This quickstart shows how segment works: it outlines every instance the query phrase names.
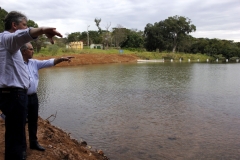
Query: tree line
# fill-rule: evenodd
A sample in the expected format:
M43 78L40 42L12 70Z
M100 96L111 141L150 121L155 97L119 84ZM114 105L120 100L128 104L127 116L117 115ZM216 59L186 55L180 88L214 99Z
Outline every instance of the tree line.
M192 24L191 19L181 16L175 15L177 16L169 17L164 20L157 22L153 24L149 23L145 25L144 31L139 30L135 29L128 29L119 24L116 26L110 29L111 23L107 24L102 30L101 23L101 18L95 18L94 21L98 29L97 31L92 30L88 31L79 32L67 33L65 38L56 38L57 44L60 47L65 47L65 45L71 42L78 41L82 41L87 46L91 44L103 44L104 49L113 48L119 48L137 51L164 52L173 52L190 53L194 54L199 53L220 58L222 57L227 59L240 57L240 42L235 42L232 40L223 40L215 38L211 39L207 38L195 38L189 34L196 31L196 26ZM38 38L38 40L33 42L33 45L37 52L40 51L41 47L45 47L47 44L46 38L43 36ZM8 14L5 10L1 8L0 11L0 18L3 19ZM28 20L28 27L38 27L38 25L32 20ZM0 32L4 31L4 24L2 20L0 23Z

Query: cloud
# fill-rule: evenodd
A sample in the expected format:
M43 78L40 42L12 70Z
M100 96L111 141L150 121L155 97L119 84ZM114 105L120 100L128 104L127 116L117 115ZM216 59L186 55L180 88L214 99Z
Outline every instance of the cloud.
M62 34L76 32L82 32L87 30L87 26L90 25L89 30L97 30L94 20L96 18L101 18L100 28L105 29L108 24L111 23L110 28L116 27L119 24L130 29L134 28L143 31L145 26L149 23L153 24L155 23L176 15L188 17L197 28L197 31L191 34L197 37L212 38L225 39L237 41L240 41L238 37L239 33L240 19L239 13L240 7L240 1L238 0L191 0L186 0L182 1L176 0L167 1L163 0L150 0L146 1L138 0L123 0L119 1L115 0L109 1L103 0L99 1L89 0L81 1L75 0L69 1L57 0L59 1L47 0L36 1L24 0L20 3L14 0L2 1L0 6L7 11L17 10L22 12L27 15L29 19L33 20L40 26L52 26L57 28Z

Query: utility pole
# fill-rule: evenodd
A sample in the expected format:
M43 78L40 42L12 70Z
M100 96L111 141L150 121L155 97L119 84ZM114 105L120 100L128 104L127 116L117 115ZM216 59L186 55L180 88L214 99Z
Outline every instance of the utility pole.
M89 45L89 34L88 29L90 26L89 24L87 27L87 38L88 44L87 43L88 46L88 50L90 48Z

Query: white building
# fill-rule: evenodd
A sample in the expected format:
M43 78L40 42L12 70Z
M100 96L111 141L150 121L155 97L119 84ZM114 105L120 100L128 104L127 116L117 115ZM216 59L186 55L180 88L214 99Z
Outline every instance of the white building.
M103 49L103 45L101 44L91 44L90 47L90 49Z

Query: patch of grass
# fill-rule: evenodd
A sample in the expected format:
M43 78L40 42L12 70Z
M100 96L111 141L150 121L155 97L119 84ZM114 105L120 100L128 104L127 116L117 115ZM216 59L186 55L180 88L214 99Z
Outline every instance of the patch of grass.
M180 57L183 62L185 61L187 62L189 58L192 62L199 61L205 62L207 58L208 59L211 60L215 58L206 55L200 54L191 54L179 53L155 52L140 51L142 52L134 51L132 51L124 49L121 50L117 49L109 49L105 50L99 49L82 49L80 50L74 49L58 48L57 52L54 52L54 57L55 56L59 56L75 54L116 54L135 55L137 56L141 59L150 59L148 60L155 59L163 59L167 61L169 60L170 61L171 59L175 61L179 61ZM49 47L45 48L42 48L40 52L41 53L35 53L35 56L52 56L53 54L53 52L50 52Z

